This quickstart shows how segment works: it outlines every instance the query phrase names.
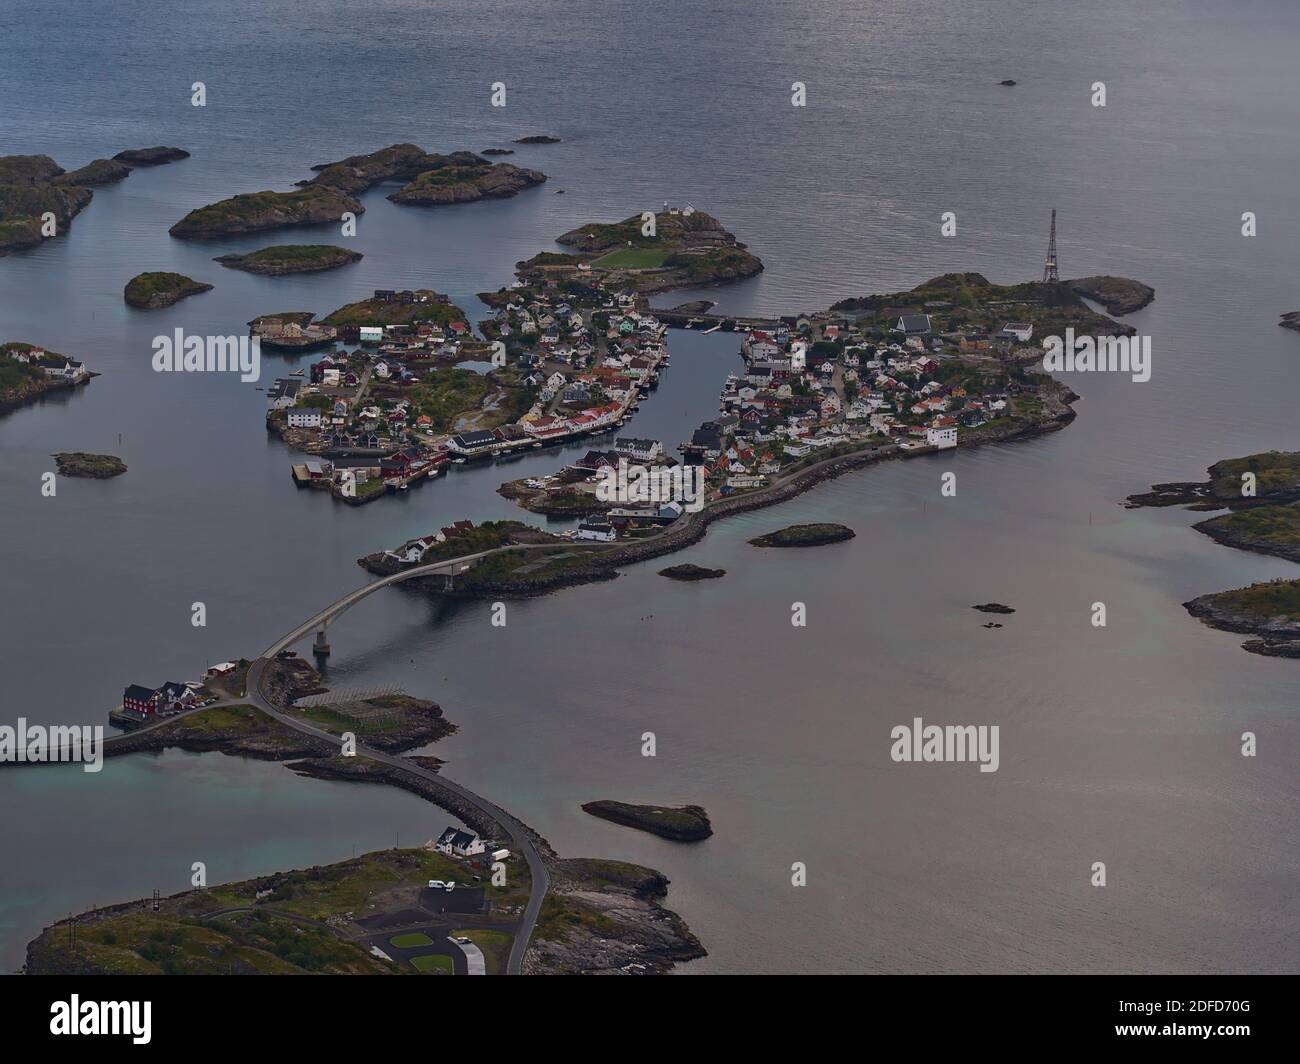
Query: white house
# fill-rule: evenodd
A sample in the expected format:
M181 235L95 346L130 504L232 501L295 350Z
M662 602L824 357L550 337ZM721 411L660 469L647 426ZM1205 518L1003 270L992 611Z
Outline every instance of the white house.
M584 522L579 527L576 538L580 540L587 540L603 542L613 542L616 538L616 532L612 526L604 523Z
M944 428L926 428L926 443L939 448L949 448L957 446L957 430L954 426Z
M628 437L617 437L614 443L614 448L617 453L637 461L648 462L659 458L665 453L661 441Z
M484 841L472 833L463 831L453 827L448 827L435 843L435 848L439 853L464 857L484 853L486 848Z
M319 428L321 424L321 413L319 409L311 408L289 409L288 416L288 425L292 428Z

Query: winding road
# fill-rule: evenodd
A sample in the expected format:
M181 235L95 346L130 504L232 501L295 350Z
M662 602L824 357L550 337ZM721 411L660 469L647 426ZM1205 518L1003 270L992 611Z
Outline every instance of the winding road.
M502 826L510 835L516 851L523 856L529 867L531 882L530 896L513 942L507 965L507 974L520 974L524 955L550 882L549 872L524 826L498 806L451 780L404 757L387 753L358 743L355 754L388 765L451 792ZM262 692L263 675L271 660L264 656L253 662L249 671L246 701L288 728L341 747L342 738L288 714L272 704Z

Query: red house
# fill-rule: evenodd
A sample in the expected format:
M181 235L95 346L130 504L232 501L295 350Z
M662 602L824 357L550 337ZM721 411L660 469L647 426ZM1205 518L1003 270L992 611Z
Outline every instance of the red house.
M158 706L158 691L133 684L125 688L122 706L124 711L136 714L142 717L152 716L156 713Z

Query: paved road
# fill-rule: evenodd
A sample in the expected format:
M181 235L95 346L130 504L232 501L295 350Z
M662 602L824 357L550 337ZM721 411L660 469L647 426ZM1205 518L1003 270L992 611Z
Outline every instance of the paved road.
M536 923L545 894L549 886L549 874L541 857L528 834L521 824L498 806L451 780L405 758L357 744L356 754L388 765L450 791L501 825L510 835L516 852L523 856L529 867L531 879L530 896L514 939L507 965L507 974L520 974L523 956ZM261 685L265 668L271 662L266 655L254 661L248 672L247 701L287 727L338 746L343 745L340 737L283 712L268 701L263 694Z

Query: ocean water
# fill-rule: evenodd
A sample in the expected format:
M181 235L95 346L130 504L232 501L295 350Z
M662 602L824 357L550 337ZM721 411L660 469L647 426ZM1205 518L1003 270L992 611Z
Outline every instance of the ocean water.
M1156 302L1128 319L1154 343L1153 379L1074 378L1079 418L1066 431L1034 441L881 466L837 480L778 507L726 521L673 560L725 567L723 580L682 586L635 566L612 582L509 605L507 628L490 627L488 603L448 602L399 589L368 599L331 632L330 676L343 687L391 681L439 701L462 730L437 748L450 776L503 803L566 854L617 857L656 866L674 881L669 897L711 952L682 971L1294 971L1297 959L1297 665L1253 656L1188 617L1179 603L1204 592L1297 573L1294 565L1214 545L1182 510L1122 510L1120 500L1156 481L1197 478L1218 457L1300 445L1295 406L1300 337L1275 323L1297 304L1297 10L1290 3L823 3L429 3L173 3L163 11L114 0L95 5L10 3L1 8L0 153L48 153L69 169L128 147L175 143L193 156L98 191L67 237L0 260L0 335L83 357L104 374L83 390L0 417L0 538L9 548L0 632L6 651L7 719L98 723L126 683L192 678L209 662L256 651L365 577L355 558L455 519L519 516L497 484L563 463L555 451L492 467L461 467L404 497L353 510L290 485L290 454L261 428L264 397L239 381L150 372L151 338L164 332L239 333L257 313L331 309L376 287L434 287L479 317L477 293L509 282L513 265L577 224L688 201L718 217L767 263L757 279L699 293L733 312L795 313L965 269L1005 282L1038 277L1055 207L1062 275L1125 274L1155 286ZM28 938L68 910L185 886L190 861L204 858L215 880L324 861L442 828L446 816L402 792L299 780L276 765L174 754L111 761L100 775L53 769L0 772L0 964L16 968ZM354 239L363 261L317 277L261 278L222 269L210 259L282 237L182 244L166 232L189 209L239 191L290 187L317 163L407 140L431 150L484 149L536 132L564 138L509 157L551 175L547 185L506 201L432 210L397 207L372 189ZM629 429L674 445L716 408L717 385L737 363L735 337L671 333L672 367ZM1001 769L892 763L889 729L913 720L1000 725ZM716 835L694 847L668 843L586 817L581 802L602 797L705 805ZM130 311L121 286L142 270L178 270L217 287L162 312ZM859 533L850 543L774 556L746 545L752 535L801 520L843 520ZM67 481L47 500L39 481L61 449L119 453L131 471L109 482ZM1018 608L996 631L968 606L992 598ZM130 814L167 806L164 832ZM1240 757L1242 731L1259 735L1259 757ZM1108 887L1089 886L1092 862L1107 863ZM957 497L939 497L944 471L958 473ZM192 602L207 604L207 628L189 626ZM657 733L658 757L639 756L644 731ZM1106 629L1088 623L1094 601L1108 604ZM303 361L266 358L266 379ZM494 81L507 83L507 107L489 106ZM791 107L792 82L806 83L808 107ZM957 213L957 236L940 236L942 212ZM790 626L792 603L807 605L808 627ZM193 82L205 82L207 107L189 106ZM1241 236L1242 212L1257 214L1258 236ZM808 886L790 886L792 863L807 865ZM345 243L329 226L301 239ZM1107 107L1090 104L1095 81L1106 82Z

